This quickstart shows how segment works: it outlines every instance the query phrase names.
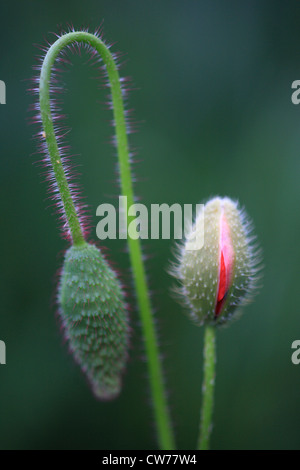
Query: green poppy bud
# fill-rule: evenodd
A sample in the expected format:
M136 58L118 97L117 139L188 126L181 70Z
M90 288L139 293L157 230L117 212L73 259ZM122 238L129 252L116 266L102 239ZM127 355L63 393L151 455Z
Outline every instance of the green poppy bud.
M121 285L114 272L107 263L99 249L92 245L86 243L80 246L73 246L66 252L59 289L59 306L65 335L68 341L70 350L86 375L97 398L104 400L112 399L119 394L121 387L121 378L127 361L129 338L129 320L123 291Z
M239 308L248 302L257 287L257 273L259 269L260 252L254 242L254 238L251 234L251 224L244 210L240 209L237 203L228 198L215 197L204 204L196 217L195 223L188 233L184 242L179 251L179 263L172 268L172 274L179 280L181 285L178 291L196 324L223 324L239 311ZM201 226L204 239L200 249L191 249L195 235L201 237L196 232Z

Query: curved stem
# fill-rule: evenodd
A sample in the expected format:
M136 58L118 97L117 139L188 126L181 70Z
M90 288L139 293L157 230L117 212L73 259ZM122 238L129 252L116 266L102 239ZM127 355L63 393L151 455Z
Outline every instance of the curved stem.
M51 70L60 52L67 46L75 42L88 44L98 52L105 64L109 80L112 96L114 118L119 165L122 195L127 197L127 202L130 207L134 202L134 195L130 167L129 152L122 92L118 70L112 55L107 47L99 37L83 31L68 33L62 36L49 48L43 63L40 79L40 102L41 116L50 157L58 187L60 192L74 245L85 243L84 238L61 161L58 146L55 135L50 103L50 88ZM145 346L148 362L150 382L160 447L165 450L174 448L174 442L164 389L162 369L159 357L158 346L153 320L142 255L140 240L128 238L130 258L133 274L138 306L140 312ZM135 217L127 217L128 226Z
M200 433L198 447L199 450L209 450L210 437L212 429L212 419L214 399L215 373L216 354L215 335L215 327L207 326L205 330L204 347L204 366L203 395L203 400L201 414Z

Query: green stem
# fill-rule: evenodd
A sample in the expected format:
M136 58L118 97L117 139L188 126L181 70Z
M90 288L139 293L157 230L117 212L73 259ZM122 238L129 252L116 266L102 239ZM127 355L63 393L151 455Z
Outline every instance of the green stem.
M40 106L45 135L51 161L65 211L74 245L79 245L85 242L79 221L61 161L54 130L50 104L50 90L51 70L60 52L67 46L76 42L89 44L99 53L106 67L111 89L120 173L122 195L127 197L128 206L134 205L134 197L130 166L128 141L126 130L126 123L119 74L112 55L107 47L99 37L86 32L81 31L68 33L59 38L48 50L43 63L40 80ZM175 448L174 441L163 383L163 377L156 335L153 320L149 295L142 256L140 240L128 238L130 258L133 274L138 306L140 312L146 353L148 360L149 376L160 448L169 451ZM128 217L127 226L135 217Z
M214 400L215 372L216 355L215 334L215 327L211 326L207 326L205 330L204 347L204 366L203 395L202 409L201 414L200 433L198 447L199 450L209 450L210 437L212 429L212 419Z

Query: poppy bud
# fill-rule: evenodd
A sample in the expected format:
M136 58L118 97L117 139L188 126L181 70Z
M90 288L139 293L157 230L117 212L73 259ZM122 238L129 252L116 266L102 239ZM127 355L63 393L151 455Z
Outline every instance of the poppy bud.
M259 251L253 242L255 238L251 235L251 224L245 212L239 208L237 203L228 198L215 197L204 204L196 217L195 223L187 235L186 239L179 252L179 263L172 268L172 274L182 283L179 292L181 297L188 308L195 323L199 325L205 324L223 324L228 320L250 299L256 288L259 257ZM197 227L203 227L204 241L201 248L196 250L189 249Z
M61 278L58 298L63 326L70 350L86 375L97 398L104 400L112 399L119 394L121 387L121 378L126 364L129 339L129 320L123 291L121 285L114 272L107 263L99 249L92 245L86 243L80 247L72 246L66 253Z

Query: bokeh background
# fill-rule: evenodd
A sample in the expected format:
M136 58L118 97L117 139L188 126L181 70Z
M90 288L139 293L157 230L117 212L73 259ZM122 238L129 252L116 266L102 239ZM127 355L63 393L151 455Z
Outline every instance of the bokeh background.
M41 52L33 46L42 43L67 22L96 28L104 19L105 39L115 43L113 50L125 52L121 74L133 77L130 99L139 130L129 141L138 151L136 192L144 203L198 203L214 194L238 198L254 220L259 241L264 251L264 288L239 321L218 332L217 388L212 445L213 449L296 449L300 447L300 367L291 363L291 342L300 338L299 293L299 192L300 107L291 103L291 83L300 77L300 2L248 1L143 1L133 0L37 1L0 2L0 77L7 85L7 104L0 107L1 295L0 338L7 345L7 366L0 366L0 449L156 449L156 439L138 314L132 306L133 339L128 368L121 397L112 403L99 403L93 397L61 338L55 312L55 273L60 266L66 243L59 236L57 218L53 215L38 160L28 109L33 99L27 92L36 55ZM169 293L173 282L166 270L174 243L166 240L144 242L148 272L172 414L179 449L194 449L198 429L202 367L203 330L193 326ZM62 76L68 92L64 96L64 108L72 131L69 135L75 162L80 165L81 180L92 218L92 238L96 238L96 207L103 202L115 202L118 195L114 150L109 142L112 133L110 112L104 109L105 90L98 90L95 71L75 55L72 68ZM124 243L113 241L106 244L111 259L118 264L129 286L128 260Z

